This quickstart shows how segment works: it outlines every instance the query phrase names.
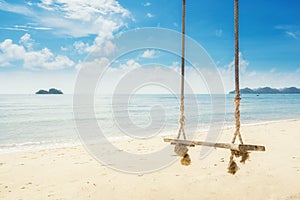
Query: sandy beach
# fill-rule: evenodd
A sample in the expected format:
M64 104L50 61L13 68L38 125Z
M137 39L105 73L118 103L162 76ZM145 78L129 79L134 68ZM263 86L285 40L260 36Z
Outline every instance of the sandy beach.
M205 159L199 160L199 154L200 148L190 148L192 163L189 167L181 166L179 160L166 168L147 174L138 174L134 175L116 171L96 161L82 146L66 148L39 150L24 152L4 153L0 154L0 199L90 199L213 199L300 199L300 120L289 120L257 125L244 125L241 130L246 143L261 144L266 145L266 152L257 152L251 153L249 161L244 165L239 164L240 169L235 176L228 174L226 170L230 154L228 150L216 149ZM127 141L118 141L116 145L142 152L147 150L148 145L155 147L167 145L161 138L157 138L145 146L141 141L132 141L129 146ZM223 131L220 141L230 142L233 130L229 129Z

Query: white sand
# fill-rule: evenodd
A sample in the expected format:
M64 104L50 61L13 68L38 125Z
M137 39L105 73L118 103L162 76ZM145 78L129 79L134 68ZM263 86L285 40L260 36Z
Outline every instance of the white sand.
M247 143L262 144L266 146L267 151L252 153L248 162L244 165L240 165L240 169L235 176L231 175L226 172L230 151L222 149L215 150L206 158L202 160L198 159L200 148L191 148L192 165L188 167L181 166L179 161L164 169L148 174L133 175L115 171L99 163L81 147L42 150L36 151L0 154L0 199L111 199L229 199L300 199L300 120L291 120L280 122L242 127L243 138ZM150 146L157 147L165 145L160 137L155 140L145 141L149 143L145 145L139 141L120 141L117 145L128 149L145 150ZM233 130L224 130L220 141L229 142Z

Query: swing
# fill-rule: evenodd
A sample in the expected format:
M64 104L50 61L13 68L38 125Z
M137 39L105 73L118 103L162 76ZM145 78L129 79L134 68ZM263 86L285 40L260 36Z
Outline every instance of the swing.
M265 147L260 145L244 144L242 138L240 131L240 112L239 108L240 104L239 77L239 48L238 25L238 0L234 0L234 20L235 28L234 26L235 38L235 96L234 100L235 104L235 132L231 143L215 143L199 141L195 141L187 140L184 128L184 81L185 59L185 20L186 4L186 0L182 0L182 45L181 68L181 85L180 108L180 117L179 121L180 125L179 131L176 139L164 138L164 142L168 142L173 145L175 145L174 151L177 155L181 157L181 165L190 165L191 161L190 157L188 153L188 147L195 147L196 145L228 149L231 151L230 160L228 166L228 173L235 174L239 168L234 160L234 157L241 157L240 163L244 163L249 157L249 153L252 151L265 151ZM238 136L240 144L235 144L236 139ZM183 139L180 139L181 134L183 135Z

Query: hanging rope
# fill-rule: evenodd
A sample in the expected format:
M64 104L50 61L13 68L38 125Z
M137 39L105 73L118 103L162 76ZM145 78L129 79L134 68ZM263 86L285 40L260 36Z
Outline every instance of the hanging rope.
M184 113L184 83L185 65L185 22L186 4L186 0L182 0L182 47L181 66L181 87L180 106L180 119L179 117L180 128L177 137L177 139L179 139L182 132L184 139L186 139L186 137L184 129L185 120Z
M185 64L185 22L186 4L186 0L182 0L182 47L181 66L181 87L180 106L180 116L179 120L180 126L177 138L178 140L180 137L182 133L184 140L186 140L186 136L184 128L185 123L184 110L184 84ZM191 161L190 157L188 153L188 149L186 145L180 144L176 144L175 147L174 151L177 155L182 157L181 160L181 164L186 166L190 165Z
M234 100L235 106L235 124L236 124L235 128L235 132L231 143L235 143L236 139L237 135L241 144L243 144L243 140L240 131L240 109L239 111L241 97L240 99L239 80L239 26L238 19L239 15L238 10L238 0L234 0L234 23L235 43L235 96ZM234 157L242 157L240 162L243 163L249 158L249 154L246 150L246 152L242 152L231 150L231 154L229 163L228 168L228 172L232 174L235 174L238 170L239 168L234 160Z
M235 42L235 100L234 98L235 106L235 114L236 128L234 136L232 140L232 143L235 143L236 137L239 136L240 143L243 144L243 141L240 132L240 112L239 108L240 104L240 99L239 80L239 21L238 4L238 0L235 0L234 3L234 22Z

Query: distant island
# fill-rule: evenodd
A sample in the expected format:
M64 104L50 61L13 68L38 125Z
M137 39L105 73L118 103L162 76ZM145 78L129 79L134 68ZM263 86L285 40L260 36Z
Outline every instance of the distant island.
M279 89L267 87L252 89L248 88L240 89L240 93L243 94L300 94L300 89L295 87L292 87ZM235 91L231 91L228 93L233 94L235 93Z
M54 88L50 88L52 89L49 89L49 91L45 90L40 90L35 93L36 94L62 94L64 93L60 90Z

